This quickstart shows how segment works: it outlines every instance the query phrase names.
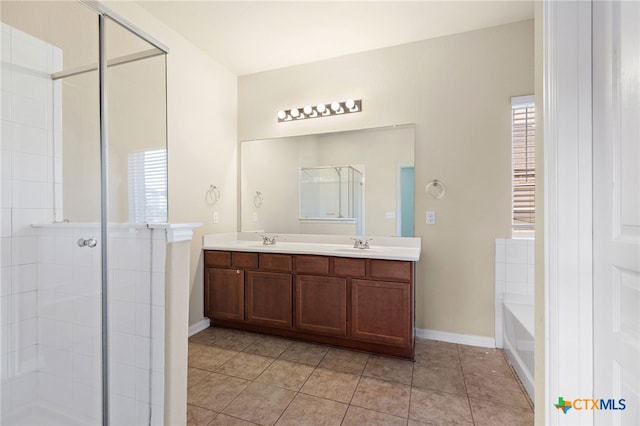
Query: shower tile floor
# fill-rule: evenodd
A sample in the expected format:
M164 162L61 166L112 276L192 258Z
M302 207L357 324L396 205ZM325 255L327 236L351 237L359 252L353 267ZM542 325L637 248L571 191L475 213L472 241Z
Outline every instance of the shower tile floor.
M451 424L472 425L533 425L532 404L507 362L503 351L427 340L416 340L416 362L385 357L247 332L211 327L189 338L188 399L188 425L342 425L346 426Z

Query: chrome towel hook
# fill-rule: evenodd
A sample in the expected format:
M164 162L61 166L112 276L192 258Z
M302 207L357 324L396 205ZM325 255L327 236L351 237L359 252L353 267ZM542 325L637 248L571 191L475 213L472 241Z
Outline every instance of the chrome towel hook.
M220 192L218 188L214 185L210 185L210 186L205 196L206 202L210 205L214 205L220 198Z
M256 208L257 207L258 208L262 206L264 199L262 194L260 191L256 191L253 201Z

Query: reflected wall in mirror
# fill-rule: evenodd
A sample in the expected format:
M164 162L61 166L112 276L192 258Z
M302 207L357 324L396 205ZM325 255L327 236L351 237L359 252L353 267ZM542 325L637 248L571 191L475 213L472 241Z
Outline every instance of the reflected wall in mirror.
M397 126L331 133L247 141L241 142L241 217L240 230L244 232L258 231L280 233L398 236L413 236L414 220L414 181L413 177L415 132L414 125ZM323 201L320 196L315 198L314 215L304 215L304 205L309 206L309 193L305 188L309 182L302 178L301 170L342 167L350 167L358 171L361 176L354 175L351 182L335 188L336 194L326 197L327 201ZM356 213L350 219L338 217L338 201L349 203L348 190L354 190L352 201L362 200L362 211L352 210ZM348 188L356 179L358 187ZM260 193L260 202L256 203L256 193ZM348 192L340 194L340 188Z

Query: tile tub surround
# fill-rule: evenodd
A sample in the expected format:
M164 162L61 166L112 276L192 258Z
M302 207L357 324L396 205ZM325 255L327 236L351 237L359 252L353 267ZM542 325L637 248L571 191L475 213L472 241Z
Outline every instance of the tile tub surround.
M534 286L535 264L535 242L531 239L496 239L495 244L495 328L496 346L504 349L507 356L530 396L534 395L534 367L533 359L535 343L534 334Z
M535 239L495 239L495 329L496 347L503 348L503 323L504 313L503 302L534 305L535 265Z
M263 245L261 235L273 236L273 233L255 232L238 232L234 233L208 234L203 236L203 250L222 250L252 252L274 252L288 254L309 254L330 256L395 260L418 261L420 257L421 245L421 238L413 237L390 237L362 236L356 237L363 241L370 239L370 249L353 249L354 242L349 236L341 235L287 234L278 234L276 246Z
M416 362L376 356L358 352L240 331L211 327L193 336L189 339L188 425L362 425L366 424L395 425L450 424L491 425L497 424L533 425L533 413L531 403L509 366L502 351L427 340L416 341ZM250 379L242 367L245 363L252 373ZM245 355L259 356L260 363Z

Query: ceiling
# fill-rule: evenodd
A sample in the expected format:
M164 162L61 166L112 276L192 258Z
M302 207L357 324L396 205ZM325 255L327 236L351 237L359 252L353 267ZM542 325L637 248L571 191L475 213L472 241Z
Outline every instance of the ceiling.
M141 1L137 4L177 31L238 76L385 47L529 19L534 17L533 0L469 1L452 0L446 1L283 1Z

